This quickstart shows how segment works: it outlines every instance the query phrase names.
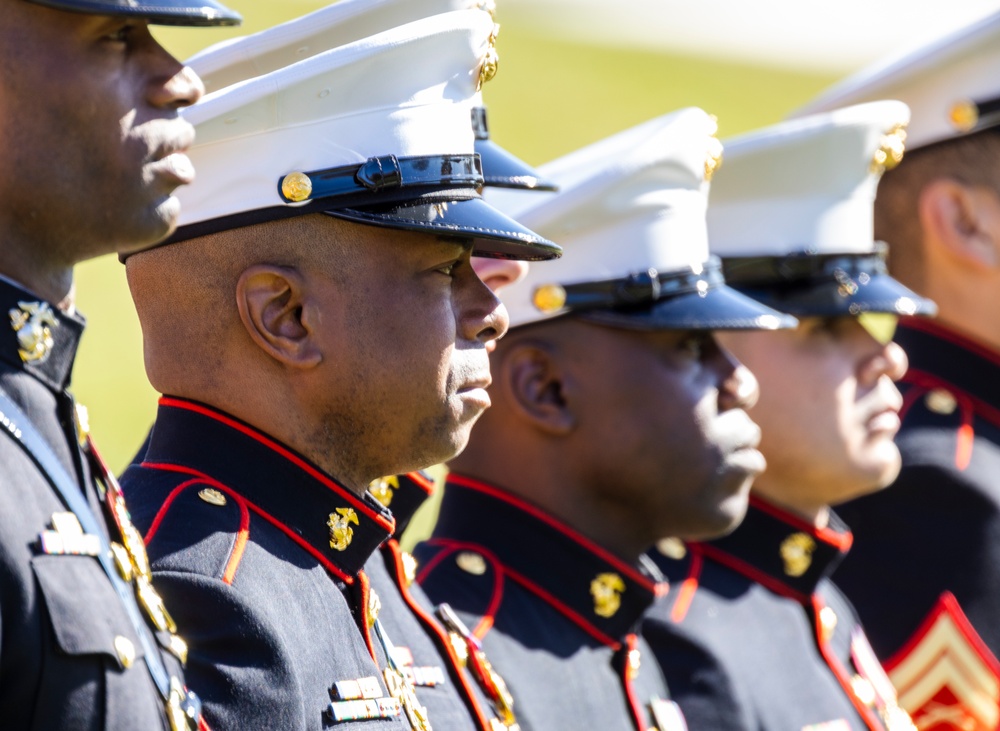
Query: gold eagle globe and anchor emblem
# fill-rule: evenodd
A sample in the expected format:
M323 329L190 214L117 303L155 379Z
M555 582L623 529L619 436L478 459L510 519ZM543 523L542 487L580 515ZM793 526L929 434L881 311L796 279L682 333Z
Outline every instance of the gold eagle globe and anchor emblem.
M395 476L377 479L369 485L369 491L376 500L385 507L389 507L395 493L394 491L399 489L399 479Z
M44 302L18 302L19 309L11 309L9 313L12 327L18 338L19 354L24 363L42 363L48 358L54 343L51 329L59 325L54 313L49 304Z
M621 605L621 593L626 589L624 580L617 573L601 573L590 583L590 591L594 601L594 611L599 617L609 618L615 616Z
M812 537L804 533L799 532L789 536L780 544L780 554L784 564L784 572L790 577L799 577L806 573L812 563L812 555L816 548L816 542Z
M330 531L330 547L338 551L345 551L352 542L354 533L351 524L359 525L359 520L355 511L351 508L337 508L335 513L329 514L327 525Z

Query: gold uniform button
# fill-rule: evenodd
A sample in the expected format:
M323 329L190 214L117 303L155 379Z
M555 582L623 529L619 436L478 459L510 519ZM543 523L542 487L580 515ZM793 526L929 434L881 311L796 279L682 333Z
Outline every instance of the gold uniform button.
M953 394L947 390L942 388L935 388L928 392L925 397L925 404L928 409L934 413L942 415L951 415L957 408L957 401Z
M198 493L199 498L205 502L217 506L225 506L227 503L227 499L225 495L218 490L211 488L205 488Z
M855 675L851 681L852 690L858 699L867 706L872 706L876 700L876 695L875 690L871 682L859 675Z
M411 553L405 552L401 552L401 559L403 575L406 587L410 587L415 580L418 565L416 560Z
M456 557L456 564L464 571L473 575L480 576L485 574L487 570L487 565L484 557L476 552L460 552Z
M120 635L115 637L114 642L115 651L123 667L127 669L133 665L136 657L135 645L126 637Z
M116 566L121 577L126 583L130 583L134 577L134 572L131 557L126 548L118 542L111 542L110 546Z

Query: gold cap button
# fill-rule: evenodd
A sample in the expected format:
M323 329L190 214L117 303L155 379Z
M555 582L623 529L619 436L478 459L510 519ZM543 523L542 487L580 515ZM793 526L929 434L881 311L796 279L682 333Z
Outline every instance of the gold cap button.
M311 195L313 188L311 180L308 175L300 172L293 172L283 178L281 185L282 194L290 201L295 202L301 202L307 200Z
M119 635L114 638L114 646L119 659L123 667L127 669L133 665L136 657L135 646L128 638Z
M211 488L205 488L198 493L199 498L205 502L217 506L225 506L227 503L227 499L225 495L218 490Z
M487 565L485 560L482 555L472 552L461 552L456 557L456 562L460 569L473 575L480 576L485 574L487 570Z
M532 298L533 305L541 312L548 313L561 309L565 305L567 297L567 293L561 285L555 284L548 284L537 287Z

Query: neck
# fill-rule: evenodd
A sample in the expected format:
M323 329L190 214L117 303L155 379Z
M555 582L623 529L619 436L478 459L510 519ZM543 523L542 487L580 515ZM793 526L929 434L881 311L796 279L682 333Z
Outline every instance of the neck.
M926 286L920 293L935 301L939 309L937 321L977 341L995 351L1000 353L1000 319L994 316L1000 306L1000 273L990 272L970 275L967 270L959 270L941 263L936 274L926 278Z
M807 495L799 496L794 488L790 489L786 486L779 486L758 477L752 488L752 492L792 514L808 522L817 528L825 528L829 521L829 504L818 502Z
M30 291L39 297L67 311L73 307L73 270L72 266L54 264L43 260L37 255L25 255L16 247L6 248L6 244L0 247L0 275Z

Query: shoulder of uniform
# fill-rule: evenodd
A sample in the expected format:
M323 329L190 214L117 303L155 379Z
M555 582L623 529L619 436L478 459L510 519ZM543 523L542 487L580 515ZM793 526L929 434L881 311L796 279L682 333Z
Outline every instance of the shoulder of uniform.
M423 590L434 604L447 603L459 612L480 618L479 627L470 628L480 637L492 626L492 621L503 600L504 586L504 574L502 564L489 550L477 544L432 538L417 545L413 552L418 564L416 577Z
M131 466L122 477L122 485L129 511L146 544L154 572L175 570L193 572L231 582L241 559L250 532L250 512L244 499L224 485L203 478L177 474L144 466Z

